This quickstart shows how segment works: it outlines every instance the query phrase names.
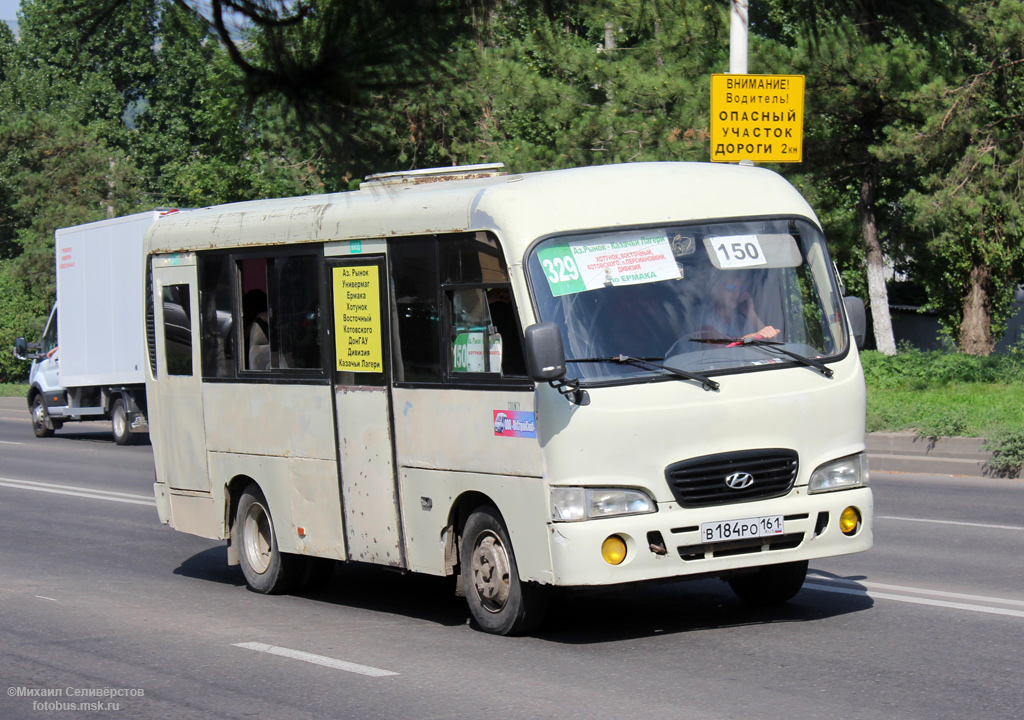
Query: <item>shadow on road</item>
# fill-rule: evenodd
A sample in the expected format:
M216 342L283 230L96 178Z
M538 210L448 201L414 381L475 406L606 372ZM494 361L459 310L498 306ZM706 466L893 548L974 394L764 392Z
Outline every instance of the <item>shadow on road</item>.
M597 594L561 593L556 597L546 623L537 635L547 641L568 644L590 644L752 625L811 622L870 609L874 602L865 595L835 595L803 590L793 600L777 606L757 607L740 601L725 582L715 578L636 587Z
M638 586L608 591L557 591L552 593L547 620L533 636L544 641L565 644L593 644L750 625L811 622L871 609L873 600L860 592L831 593L805 588L791 601L780 606L758 607L745 604L734 595L725 582L713 579ZM296 593L302 597L324 603L325 611L331 606L348 607L412 618L447 627L465 626L470 620L464 599L455 596L455 579L401 572L371 565L338 563L328 584L321 590ZM214 547L187 558L174 572L178 575L241 587L246 583L238 566L228 567L225 547ZM809 583L820 584L826 574L816 571ZM851 578L842 579L848 588Z
M172 572L176 575L196 579L206 580L223 584L235 586L245 586L244 576L238 566L228 566L227 561L227 546L217 546L198 553L184 560L179 567Z

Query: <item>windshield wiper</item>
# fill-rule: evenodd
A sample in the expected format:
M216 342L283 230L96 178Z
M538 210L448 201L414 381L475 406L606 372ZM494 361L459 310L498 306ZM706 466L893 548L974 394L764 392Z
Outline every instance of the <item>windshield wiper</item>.
M693 338L692 341L697 342L726 345L727 347L742 346L753 346L776 352L789 357L804 365L819 370L826 378L832 378L834 374L833 370L817 360L790 351L782 347L781 342L756 338Z
M626 364L645 369L656 369L687 379L699 382L706 391L719 390L719 383L703 375L686 371L649 361L651 360L622 355L599 358L577 358L567 359L566 362L597 362Z

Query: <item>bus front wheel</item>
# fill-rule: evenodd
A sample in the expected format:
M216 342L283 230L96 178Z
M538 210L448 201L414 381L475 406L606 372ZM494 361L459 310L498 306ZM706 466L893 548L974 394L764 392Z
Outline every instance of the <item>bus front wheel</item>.
M783 603L793 598L803 586L808 568L808 561L795 562L761 567L753 573L741 575L728 579L728 583L736 595L745 602L755 605L773 605Z
M477 508L468 518L462 533L460 559L462 581L471 617L478 627L486 632L499 635L515 635L527 633L539 625L546 609L546 589L531 583L524 583L520 580L514 554L507 530L499 513L492 507Z
M257 485L253 482L243 492L239 500L233 532L239 544L239 561L248 586L253 591L265 594L279 594L289 592L300 578L297 557L280 552L268 503Z

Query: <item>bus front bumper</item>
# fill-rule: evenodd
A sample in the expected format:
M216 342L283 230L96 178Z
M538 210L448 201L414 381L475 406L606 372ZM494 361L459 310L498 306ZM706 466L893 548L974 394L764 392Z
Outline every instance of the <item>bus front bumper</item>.
M616 585L654 580L725 574L734 570L855 553L872 548L873 497L870 488L859 488L807 496L805 487L799 487L785 498L696 509L684 508L675 503L660 503L656 513L573 522L549 523L554 585L567 587ZM708 524L722 524L715 529L726 533L755 519L783 517L783 529L777 534L762 537L722 538L710 543L700 531L710 532ZM602 544L615 535L625 543L625 558L618 564L610 564L602 555ZM854 507L860 522L845 534L839 523L845 509Z

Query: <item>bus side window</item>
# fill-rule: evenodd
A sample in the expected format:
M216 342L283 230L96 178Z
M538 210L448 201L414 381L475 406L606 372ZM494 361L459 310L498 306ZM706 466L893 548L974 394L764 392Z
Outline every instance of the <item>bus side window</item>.
M190 291L187 284L164 286L163 291L163 317L165 344L165 360L168 375L187 376L193 375L192 360L192 341Z
M247 257L238 260L238 274L242 296L242 340L245 350L242 356L244 369L252 371L293 370L321 370L323 366L320 345L320 299L317 255L309 253L294 255L277 255L269 257Z
M516 313L506 264L498 239L490 232L475 232L442 238L440 243L441 279L449 315L451 367L453 374L470 373L486 373L504 376L526 376L526 370Z
M320 299L316 257L312 255L295 256L274 258L271 267L273 274L271 298L271 316L276 327L275 339L280 351L275 356L275 368L318 369L322 367L320 343Z
M439 383L442 379L440 314L438 307L438 276L437 239L431 236L395 240L390 243L388 252L392 278L391 287L394 322L392 344L394 355L395 380L399 382L416 382Z
M510 288L506 286L449 290L449 304L452 314L450 321L452 336L452 372L457 373L485 372L506 375L525 375L525 363L518 331Z
M452 356L452 370L457 373L474 372L501 372L502 338L491 322L486 292L482 287L474 289L457 289L450 291Z
M233 283L232 266L226 255L214 256L200 255L200 294L202 370L204 377L233 377L235 373L233 354L234 337L233 328Z

